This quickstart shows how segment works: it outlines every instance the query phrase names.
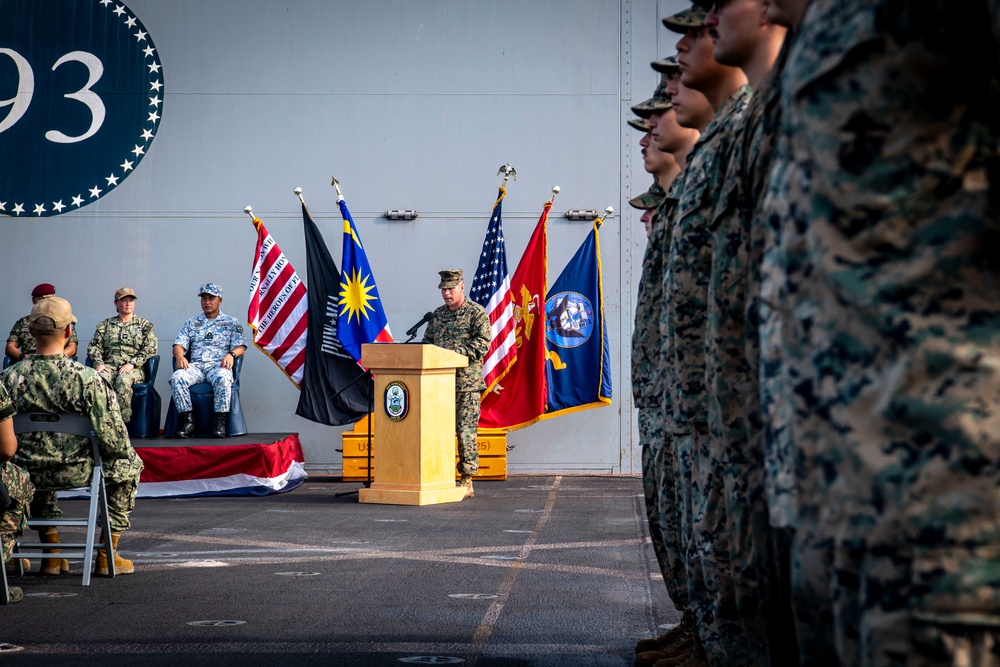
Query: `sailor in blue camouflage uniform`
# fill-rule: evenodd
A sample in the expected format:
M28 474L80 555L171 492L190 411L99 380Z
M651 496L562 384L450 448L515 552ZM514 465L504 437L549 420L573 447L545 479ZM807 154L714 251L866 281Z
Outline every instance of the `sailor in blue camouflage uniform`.
M708 431L705 341L708 309L707 302L712 253L711 221L726 177L735 134L751 95L742 71L715 62L712 41L705 26L705 11L696 7L664 20L665 26L683 35L677 44L681 83L703 93L716 113L689 154L683 176L683 190L675 208L663 283L664 308L661 317L664 329L666 401L671 410L677 482L679 496L687 496L690 516L682 518L689 536L685 550L690 602L698 644L688 663L731 666L752 664L752 654L740 623L733 586L725 510L722 452L716 450Z
M203 313L185 321L173 343L173 355L176 369L170 377L173 399L178 415L177 437L184 438L190 437L194 430L190 386L207 380L212 386L214 395L213 437L225 437L234 377L232 369L236 359L245 353L247 345L242 324L235 318L220 312L223 290L216 283L208 283L201 286L199 293Z
M782 140L789 145L773 187L787 203L773 208L783 219L781 246L786 266L786 307L795 323L783 342L795 390L791 428L797 451L798 512L793 557L796 611L809 607L826 625L800 622L802 665L923 665L1000 666L1000 285L997 144L998 34L1000 7L996 0L814 0L810 3L782 1L804 12L781 82Z

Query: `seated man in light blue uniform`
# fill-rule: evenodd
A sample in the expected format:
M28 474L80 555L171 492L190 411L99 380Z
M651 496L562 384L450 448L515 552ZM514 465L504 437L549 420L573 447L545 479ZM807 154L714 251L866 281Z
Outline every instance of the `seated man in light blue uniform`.
M205 381L212 383L214 395L214 412L212 433L214 437L226 437L226 428L230 406L231 390L234 379L232 371L236 358L244 354L247 346L243 327L237 319L221 312L222 288L214 283L206 283L200 288L199 293L203 313L186 321L174 341L173 352L176 368L170 379L172 394L179 420L177 438L189 438L194 430L190 386Z

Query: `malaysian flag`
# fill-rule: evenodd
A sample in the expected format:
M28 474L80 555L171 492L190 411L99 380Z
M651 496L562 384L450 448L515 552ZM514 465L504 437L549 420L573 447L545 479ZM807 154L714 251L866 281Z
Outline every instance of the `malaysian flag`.
M269 356L296 385L301 386L305 363L308 316L306 288L289 262L259 218L253 217L253 223L258 232L258 238L251 278L248 314L248 322L254 333L253 338L254 344Z
M502 201L507 191L501 186L493 210L478 266L468 297L482 306L488 313L491 325L491 342L483 363L483 373L488 392L492 390L497 382L507 371L516 359L517 353L515 343L515 324L506 255L505 243L502 228Z

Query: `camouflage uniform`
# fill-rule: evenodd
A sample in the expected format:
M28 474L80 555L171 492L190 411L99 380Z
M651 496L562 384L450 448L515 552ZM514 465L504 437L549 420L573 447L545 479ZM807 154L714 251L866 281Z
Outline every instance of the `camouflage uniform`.
M153 325L143 318L134 315L128 323L124 323L116 316L100 322L89 345L87 354L94 368L104 365L108 368L98 373L115 388L123 420L127 422L131 419L132 385L147 380L143 366L148 359L157 354L157 341ZM119 373L118 369L130 362L135 367L127 373Z
M642 457L643 486L651 541L670 597L676 609L686 615L688 607L687 581L681 557L680 539L673 469L671 431L664 428L662 351L659 323L662 304L662 280L664 252L670 233L670 219L680 186L676 178L677 190L671 184L671 191L655 212L643 262L643 269L639 285L632 342L632 387L635 404L638 409L638 420Z
M25 316L16 321L10 332L7 342L15 342L25 355L34 353L37 349L36 341L31 335L29 329L29 316ZM76 328L74 325L69 342L74 343L78 343L78 338ZM14 362L18 361L15 358Z
M460 307L452 311L445 305L435 309L433 319L425 331L423 341L454 351L467 357L469 361L468 367L456 369L456 429L459 445L459 457L458 472L463 475L474 475L478 470L478 457L477 436L480 411L480 394L486 389L482 372L482 362L490 344L490 324L488 315L483 307L466 297Z
M765 455L759 379L758 289L761 246L753 243L754 218L763 190L772 142L764 121L764 109L773 89L769 76L752 96L736 138L728 172L712 225L712 267L708 291L708 318L706 336L706 383L709 391L708 420L714 451L721 454L725 487L726 519L735 595L741 623L752 650L755 664L793 665L797 651L790 649L793 627L786 597L780 595L781 574L777 571L769 521L765 477Z
M121 418L116 395L94 370L86 367L61 354L49 355L34 355L7 369L0 376L0 382L12 397L15 408L20 412L38 411L52 413L67 412L82 413L90 418L97 436L105 474L111 529L116 532L128 529L143 463L130 444L124 423ZM70 488L85 486L90 482L93 466L92 446L89 439L61 434L36 433L20 435L18 450L13 461L27 470L37 487ZM31 515L42 518L58 518L63 516L56 502L56 493L39 491L31 504Z
M4 564L10 560L15 542L25 529L29 515L29 508L34 492L34 487L27 472L8 460L0 465L0 474L13 506L6 510L0 519L0 535L3 547L2 554ZM0 384L0 422L11 419L16 411L5 389Z
M663 285L664 308L661 313L661 330L667 355L664 361L666 395L672 414L673 439L679 499L684 513L682 530L690 531L685 553L691 607L696 630L712 665L751 665L752 655L745 634L740 626L732 580L725 511L722 452L709 436L708 429L705 346L708 288L712 260L711 225L716 203L721 194L735 135L751 96L748 86L740 89L720 108L691 151L683 175L683 191L676 206Z
M796 327L786 327L785 345L795 401L791 427L798 451L798 502L794 591L832 620L833 638L821 633L803 642L804 664L911 665L1000 665L1000 392L1000 269L995 254L1000 225L991 197L1000 187L987 173L996 150L990 94L998 76L997 44L989 29L1000 21L997 2L947 3L937 0L813 0L801 25L782 79L782 111L789 150L782 180L791 213L782 228L786 272L787 304Z
M205 381L212 384L214 397L213 404L215 413L229 412L232 385L234 381L233 370L219 366L224 356L234 349L247 346L243 326L233 317L219 312L216 318L209 319L203 313L189 319L183 325L173 343L182 347L189 353L189 368L175 370L170 378L173 399L176 409L179 413L192 411L190 386Z

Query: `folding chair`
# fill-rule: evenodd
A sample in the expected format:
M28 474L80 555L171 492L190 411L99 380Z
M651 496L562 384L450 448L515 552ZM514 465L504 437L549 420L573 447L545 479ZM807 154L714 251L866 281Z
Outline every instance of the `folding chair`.
M94 465L90 486L89 510L86 518L28 519L28 529L65 526L70 527L81 527L86 529L86 542L59 542L57 549L68 549L52 555L23 551L24 548L36 549L51 548L57 545L38 543L19 543L15 548L13 559L21 557L29 558L83 560L83 586L89 586L94 562L94 548L99 523L105 528L103 546L107 555L109 577L115 576L113 554L103 467L96 436L89 418L78 413L49 413L30 412L14 414L14 429L16 435L37 432L63 433L89 438L92 444ZM36 485L36 491L56 491L69 489L42 488Z

